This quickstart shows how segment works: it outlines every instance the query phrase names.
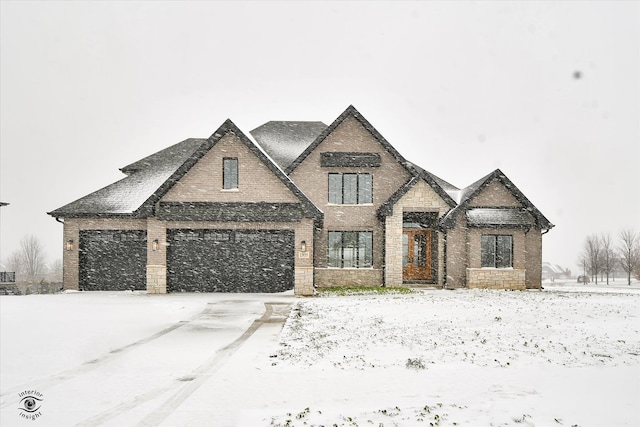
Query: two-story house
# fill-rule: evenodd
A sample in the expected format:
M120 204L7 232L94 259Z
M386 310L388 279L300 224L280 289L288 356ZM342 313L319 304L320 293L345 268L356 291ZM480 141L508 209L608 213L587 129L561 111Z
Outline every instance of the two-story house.
M66 289L101 290L139 289L154 293L185 291L216 292L277 292L294 288L296 295L312 295L315 287L338 286L429 286L443 288L476 288L535 289L541 286L542 235L554 227L499 169L461 190L405 159L352 105L328 126L320 122L269 122L246 134L228 120L207 139L188 139L120 169L127 177L49 213L64 224L64 285Z

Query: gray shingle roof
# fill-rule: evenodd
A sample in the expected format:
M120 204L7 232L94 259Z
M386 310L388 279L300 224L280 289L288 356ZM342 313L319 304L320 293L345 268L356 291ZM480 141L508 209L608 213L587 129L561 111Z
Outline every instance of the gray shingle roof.
M533 217L526 209L518 208L473 208L468 210L466 214L467 220L469 226L484 227L494 227L499 226L514 227L519 227L524 226L529 227L534 225L535 221Z
M315 140L328 126L321 122L299 121L270 121L249 132L270 157L284 170L296 160Z
M66 205L51 212L49 214L55 217L133 215L144 203L207 139L190 138L123 168L121 170L130 175L118 181Z
M154 154L123 168L122 171L130 174L123 179L49 213L51 216L64 218L77 217L98 217L121 216L146 217L154 215L155 205L175 183L179 181L207 152L213 148L222 137L229 133L237 136L283 183L300 200L304 216L321 222L323 214L295 185L274 162L231 121L228 120L207 139L189 139Z
M171 163L176 163L176 168L185 161L188 157L192 155L195 151L207 139L193 138L189 138L135 162L120 169L123 173L128 174L141 170L149 168L153 168Z

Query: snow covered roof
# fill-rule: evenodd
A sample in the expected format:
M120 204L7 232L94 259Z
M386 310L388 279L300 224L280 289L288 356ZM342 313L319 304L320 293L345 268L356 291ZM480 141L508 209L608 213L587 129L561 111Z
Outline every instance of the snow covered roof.
M153 215L156 203L224 136L229 133L238 137L297 197L302 202L304 216L321 220L322 213L295 185L273 161L230 120L226 120L208 139L189 139L169 147L121 169L129 175L121 180L49 213L49 215L56 217L96 217L122 216L145 217Z
M284 170L294 162L315 140L328 126L322 122L302 121L270 121L249 132L251 135L270 157Z
M558 265L551 264L550 262L542 262L542 267L543 271L545 270L549 272L552 272L558 274L563 274L567 271L566 270Z
M467 218L467 222L469 226L482 227L494 227L498 226L517 227L529 227L534 225L534 218L530 215L526 209L520 208L474 208L468 210L466 214Z
M153 154L120 169L124 173L128 175L134 172L149 168L153 168L164 165L168 163L179 163L176 167L187 159L202 143L206 141L206 139L196 138L190 138Z
M144 203L207 139L190 138L125 167L120 169L129 176L53 211L48 214L56 217L108 216L117 215L133 215Z

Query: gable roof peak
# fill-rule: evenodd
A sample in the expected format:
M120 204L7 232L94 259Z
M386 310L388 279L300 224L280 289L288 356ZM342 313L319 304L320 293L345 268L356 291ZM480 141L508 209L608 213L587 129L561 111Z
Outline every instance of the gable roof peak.
M219 128L211 135L206 140L213 140L221 137L230 132L232 132L237 135L241 134L242 132L235 124L230 118L227 118Z
M285 172L289 174L295 170L308 156L312 152L348 117L352 116L384 147L386 151L390 153L412 176L415 173L408 167L407 162L404 158L370 123L353 105L349 105L303 152L286 168Z
M360 114L359 112L353 104L351 104L346 108L345 112L348 112L354 114Z
M462 212L468 209L470 202L496 179L520 202L524 209L532 213L536 219L536 227L542 229L552 229L554 226L526 197L510 180L499 168L495 170L462 190L460 201L458 205L447 214L442 223L446 227L452 227L457 216Z

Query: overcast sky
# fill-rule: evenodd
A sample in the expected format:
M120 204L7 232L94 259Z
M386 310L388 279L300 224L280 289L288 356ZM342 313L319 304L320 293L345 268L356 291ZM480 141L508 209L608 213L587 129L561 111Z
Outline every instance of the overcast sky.
M404 157L461 188L499 167L557 227L543 237L543 259L573 269L585 237L591 233L617 233L624 228L640 228L640 8L639 2L498 2L494 3L278 2L0 2L0 200L11 204L0 209L0 258L5 261L26 233L40 237L50 260L62 257L62 226L46 213L124 177L117 169L189 137L208 137L229 117L246 133L268 120L306 120L330 123L352 103Z

